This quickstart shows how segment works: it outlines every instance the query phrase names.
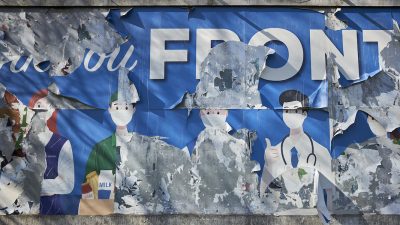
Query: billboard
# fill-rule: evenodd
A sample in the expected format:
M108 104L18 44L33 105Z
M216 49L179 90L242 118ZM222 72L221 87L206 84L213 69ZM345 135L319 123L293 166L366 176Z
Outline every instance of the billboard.
M399 184L398 141L399 113L397 56L400 10L385 8L349 8L330 13L298 8L240 8L220 7L173 8L138 7L123 13L119 10L111 10L105 18L126 41L110 53L99 53L87 48L80 66L68 74L49 75L49 63L35 63L32 57L26 55L2 64L0 71L1 96L0 123L1 140L0 209L1 214L63 214L82 215L186 213L194 214L270 214L280 212L300 214L308 210L319 215L326 224L331 218L330 213L346 209L387 213L399 206L397 189ZM374 206L363 203L365 199L375 199L379 195L381 200Z

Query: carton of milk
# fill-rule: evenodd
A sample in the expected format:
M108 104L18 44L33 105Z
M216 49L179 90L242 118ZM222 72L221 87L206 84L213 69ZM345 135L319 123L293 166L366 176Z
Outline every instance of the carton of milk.
M99 177L98 190L98 199L114 199L114 186L115 176L112 172L112 170L101 170L100 173Z

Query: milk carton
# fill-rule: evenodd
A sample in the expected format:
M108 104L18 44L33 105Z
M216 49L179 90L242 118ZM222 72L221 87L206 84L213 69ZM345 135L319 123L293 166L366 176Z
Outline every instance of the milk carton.
M112 172L112 170L101 170L100 173L99 177L98 190L98 199L114 199L114 188L115 176Z

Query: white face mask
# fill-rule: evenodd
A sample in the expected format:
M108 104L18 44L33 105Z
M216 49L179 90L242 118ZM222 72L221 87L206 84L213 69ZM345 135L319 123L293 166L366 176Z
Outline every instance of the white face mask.
M283 120L287 126L287 127L291 129L295 129L302 128L304 121L307 117L307 113L301 109L301 102L295 101L293 102L288 102L283 104L283 109L284 107L283 114Z
M212 114L208 115L202 115L201 118L205 127L209 128L226 129L226 115L223 115Z
M51 108L49 110L45 112L45 120L47 121L52 117L55 110Z
M305 118L306 120L306 115L302 113L302 110L298 110L298 113L292 112L287 112L287 114L284 110L283 115L283 120L287 126L287 127L291 129L295 129L302 128Z
M45 121L49 120L52 116L55 109L52 104L50 104L46 97L39 99L35 104L33 108L33 109L38 111L38 112Z
M369 127L374 135L379 136L384 136L386 135L386 131L382 125L377 121L370 116L368 116L367 120Z
M200 111L201 118L205 127L208 128L221 129L226 130L227 126L226 120L227 116L228 115L227 110L220 110L204 109Z
M118 126L126 126L132 119L132 117L135 111L135 109L132 104L122 104L114 101L108 110L111 116L114 123Z

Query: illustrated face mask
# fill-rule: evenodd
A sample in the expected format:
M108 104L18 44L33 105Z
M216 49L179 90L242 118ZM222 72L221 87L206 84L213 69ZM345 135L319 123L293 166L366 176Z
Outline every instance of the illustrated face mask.
M33 108L34 111L37 112L40 117L45 121L49 120L53 114L53 113L55 110L54 106L51 104L49 102L46 97L41 99L36 102Z
M111 116L114 123L118 126L125 126L130 122L135 111L135 109L132 104L121 104L117 102L113 102L110 108L109 107L109 112Z
M307 113L303 110L300 108L302 107L301 102L295 101L293 102L288 102L283 104L283 120L287 126L291 129L296 129L301 128L305 119L306 119Z
M201 118L205 127L208 128L221 129L226 130L227 126L226 124L227 112L226 110L202 110L201 113Z
M304 121L306 118L305 114L302 110L298 110L298 112L292 112L295 110L285 110L283 113L283 120L287 126L291 129L295 129L300 128L303 126ZM287 111L289 112L286 112Z

